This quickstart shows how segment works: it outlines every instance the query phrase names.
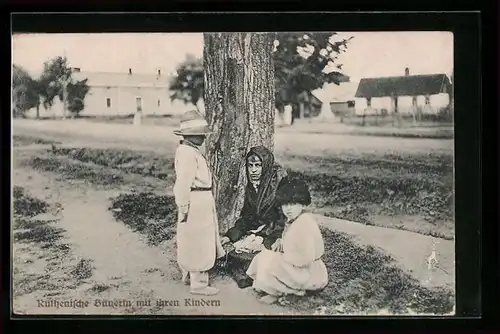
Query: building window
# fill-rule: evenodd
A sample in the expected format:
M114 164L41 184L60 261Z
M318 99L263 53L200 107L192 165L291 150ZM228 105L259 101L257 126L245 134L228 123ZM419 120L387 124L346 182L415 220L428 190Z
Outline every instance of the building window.
M106 102L107 108L110 108L111 106L111 98L106 98Z
M161 105L161 101L159 98L157 101L157 106L160 107Z
M136 97L136 104L137 112L142 112L142 101L143 103L142 97Z
M369 98L367 98L367 107L371 107L371 97Z

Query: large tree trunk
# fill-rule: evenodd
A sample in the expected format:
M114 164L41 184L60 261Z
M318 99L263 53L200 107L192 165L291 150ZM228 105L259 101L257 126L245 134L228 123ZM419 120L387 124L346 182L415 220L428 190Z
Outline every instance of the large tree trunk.
M272 61L273 35L266 33L204 33L204 98L206 118L214 132L206 140L206 150L209 162L214 175L215 196L221 233L225 233L232 225L238 217L243 203L244 188L246 184L245 155L252 146L263 145L273 151L274 141L274 118L275 104L274 67Z

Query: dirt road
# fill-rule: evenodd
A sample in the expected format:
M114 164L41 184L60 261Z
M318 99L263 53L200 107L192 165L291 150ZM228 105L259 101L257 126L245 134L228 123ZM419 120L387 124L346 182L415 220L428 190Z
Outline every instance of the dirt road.
M180 282L180 277L175 261L174 253L167 251L168 245L157 247L148 246L141 236L115 220L108 210L108 199L114 193L102 190L93 190L84 186L68 185L57 181L52 175L16 168L14 174L15 183L36 197L45 199L52 203L61 203L64 209L56 225L65 230L66 241L78 258L91 259L94 267L92 277L75 290L67 292L65 296L58 296L59 300L75 299L89 301L90 305L84 308L68 308L40 307L38 301L47 299L43 294L43 290L15 298L15 313L28 314L196 314L226 314L230 315L257 314L292 314L291 310L274 305L262 305L250 289L240 290L233 281L225 279L212 282L222 290L219 295L211 297L194 297L188 293L188 287ZM194 306L196 301L214 300L213 306ZM122 303L117 307L103 306L112 301ZM136 302L149 301L151 306L137 306ZM169 301L179 304L171 306L167 305Z
M179 138L173 134L174 127L158 126L135 126L127 124L111 124L90 122L83 120L62 121L52 120L37 121L33 120L14 120L13 126L14 134L18 133L57 138L66 138L74 141L83 140L118 145L151 148L152 144L159 147L178 142ZM432 151L437 152L449 152L453 150L453 140L421 139L382 137L366 137L341 134L318 134L290 132L289 130L282 130L277 128L275 139L275 148L278 154L288 153L320 156L338 154L346 150L358 150L364 153L382 151L386 152L395 151L403 151L407 154Z

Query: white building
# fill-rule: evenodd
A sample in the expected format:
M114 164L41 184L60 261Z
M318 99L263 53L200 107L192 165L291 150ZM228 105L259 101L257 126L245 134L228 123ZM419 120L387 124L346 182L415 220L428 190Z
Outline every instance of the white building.
M159 71L155 74L135 74L130 68L128 73L104 72L87 72L76 70L73 74L73 78L78 81L88 79L87 84L90 88L84 100L85 107L80 113L81 116L129 116L139 112L143 115L165 115L180 114L195 106L185 104L181 101L170 101L169 77L164 75ZM40 116L62 116L62 104L57 97L52 107L48 110L40 109ZM29 114L35 113L32 109Z
M407 68L404 76L393 77L365 78L360 81L356 94L355 106L356 110L356 114L391 114L397 111L400 115L411 114L431 114L435 115L450 105L450 96L452 93L451 83L446 74L416 75L410 75Z

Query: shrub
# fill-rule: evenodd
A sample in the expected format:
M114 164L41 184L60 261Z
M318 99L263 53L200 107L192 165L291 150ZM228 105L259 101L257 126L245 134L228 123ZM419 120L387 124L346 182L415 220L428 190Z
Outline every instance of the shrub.
M24 188L17 186L13 186L13 207L15 215L19 215L25 217L32 217L42 213L46 212L49 206L48 203L38 199L31 196L25 192Z
M174 198L169 196L158 196L150 192L145 193L131 194L123 194L111 200L113 205L109 208L113 213L115 219L121 221L135 231L147 236L149 244L156 245L175 236L175 232L177 217L177 210Z

